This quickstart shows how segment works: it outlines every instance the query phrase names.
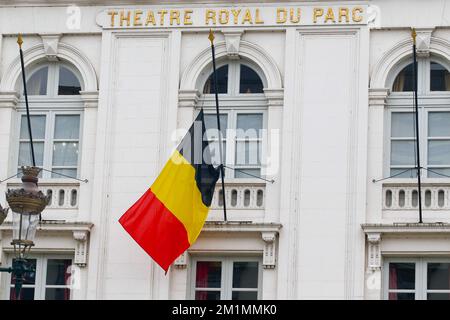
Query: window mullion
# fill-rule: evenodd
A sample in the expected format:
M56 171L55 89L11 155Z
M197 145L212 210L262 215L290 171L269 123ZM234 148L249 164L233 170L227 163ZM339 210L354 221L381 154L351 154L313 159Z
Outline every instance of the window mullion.
M45 146L44 144L44 168L47 170L52 170L53 149L54 121L55 117L53 111L49 111L47 117L47 123L48 121L46 128L47 132L46 133L46 140L47 142ZM47 178L51 178L51 173L47 171L46 171L42 174Z

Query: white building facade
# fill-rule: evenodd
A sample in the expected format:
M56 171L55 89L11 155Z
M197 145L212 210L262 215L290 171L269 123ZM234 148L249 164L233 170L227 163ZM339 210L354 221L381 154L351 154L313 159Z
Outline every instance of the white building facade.
M21 165L30 164L28 135L24 125L25 105L17 39L18 33L23 34L23 46L37 165L44 168L39 186L53 199L43 214L30 259L37 271L29 275L21 296L25 299L450 299L450 1L436 1L251 1L233 4L211 1L79 1L77 7L66 1L8 1L0 6L0 180L15 175ZM172 265L167 276L121 227L117 220L148 189L200 109L204 107L207 125L214 126L215 101L211 84L212 61L208 34L211 27L215 33L221 121L225 136L227 222L223 221L219 183L209 216L198 241ZM419 225L414 143L411 26L417 29L419 118L423 187L423 223ZM13 258L11 218L0 226L0 266L9 266ZM13 299L11 275L0 273L0 299ZM0 184L0 202L5 205L4 192L21 184L17 176ZM253 130L254 136L241 135L235 129Z

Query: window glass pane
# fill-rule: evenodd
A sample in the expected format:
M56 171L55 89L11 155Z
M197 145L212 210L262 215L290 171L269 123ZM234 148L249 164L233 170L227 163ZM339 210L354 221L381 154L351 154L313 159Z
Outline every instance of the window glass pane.
M48 67L43 67L35 72L31 75L27 82L27 94L30 95L46 95L47 93Z
M450 112L430 112L429 114L428 125L428 133L429 137L446 137L450 136Z
M80 115L57 115L55 119L55 126L54 139L79 139Z
M414 113L401 113L397 112L391 114L391 137L397 137L395 138L404 137L415 137L414 130L415 120Z
M57 169L53 168L52 171L53 171L51 176L53 177L51 178L63 178L65 177L59 174L61 174L65 175L65 176L77 178L77 169L71 169L67 168L61 169Z
M220 261L198 261L196 271L196 288L221 288L221 272L222 270Z
M389 295L389 300L415 300L415 293L404 293L390 292Z
M410 168L412 169L405 172L403 172L409 168L391 168L390 173L391 177L392 176L396 175L395 178L417 178L417 170L413 168ZM397 175L398 174L400 175Z
M227 93L228 87L228 65L226 65L216 69L218 94L223 94ZM213 79L213 75L212 73L206 82L203 91L204 94L210 94L215 93Z
M448 70L446 68L439 64L434 62L431 62L430 67L430 90L433 91L450 91L450 74Z
M53 166L77 166L78 158L78 142L55 142L53 148Z
M427 288L433 290L450 290L450 263L427 263Z
M205 114L204 116L205 122L206 134L208 139L216 139L218 138L217 123L217 118L216 114ZM220 114L219 117L222 136L224 138L226 138L226 131L228 127L228 119L227 114Z
M413 91L414 87L413 68L413 64L411 64L407 66L397 75L393 85L392 91L396 92L407 91Z
M415 141L391 141L391 165L415 165Z
M389 263L389 289L415 289L415 263Z
M243 178L250 179L253 177L251 176L259 177L261 176L261 170L259 169L240 169L234 171L235 173L235 178ZM250 176L251 175L247 175L250 174L252 175ZM249 173L247 174L245 173Z
M46 116L42 115L31 115L30 118L31 125L31 129L33 140L36 139L45 139ZM24 115L22 115L21 120L20 135L20 139L25 139L29 140L29 136L28 125L27 117Z
M70 300L70 289L68 288L46 288L45 293L45 300Z
M33 288L22 288L20 294L20 300L34 300L34 295L35 289ZM10 290L10 300L18 300L16 297L15 290L13 287Z
M71 274L69 268L73 262L69 259L48 259L47 263L46 284L49 285L66 285L69 278Z
M18 166L28 166L32 165L31 154L31 144L28 142L20 142L19 147L19 153ZM43 164L44 147L44 143L42 142L33 142L35 157L36 165L38 166L42 166Z
M428 168L427 173L428 173L428 177L433 178L446 178L446 176L450 177L450 168Z
M427 300L450 300L450 293L428 293L427 296Z
M263 93L263 84L260 77L259 76L254 70L246 66L241 64L240 67L240 93Z
M36 259L27 259L27 266L33 270L35 271L26 272L24 276L25 279L23 283L25 285L34 285L36 280ZM13 275L11 275L11 284L15 284L15 276ZM15 260L14 258L13 262Z
M446 165L450 164L450 140L446 140L442 141L429 141L428 148L428 164L433 165Z
M80 93L81 87L80 83L78 79L74 74L74 73L65 67L61 66L60 65L59 72L59 76L58 95L76 95Z
M195 300L220 300L220 291L196 291L195 296Z
M235 159L237 165L260 165L260 155L261 149L260 151L261 142L251 142L246 141L242 142L236 142L236 150Z
M258 262L233 262L233 288L258 288Z
M242 291L233 291L232 294L232 300L257 300L257 292L253 291L252 292Z
M263 114L238 114L237 119L237 131L236 133L238 138L257 138L261 136L261 130L263 127Z

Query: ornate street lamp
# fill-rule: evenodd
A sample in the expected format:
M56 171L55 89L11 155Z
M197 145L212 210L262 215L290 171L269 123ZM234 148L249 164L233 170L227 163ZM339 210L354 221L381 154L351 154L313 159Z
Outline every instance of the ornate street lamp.
M29 266L26 259L30 250L34 245L34 240L41 213L49 203L50 197L43 194L38 188L38 175L41 169L36 167L22 167L23 176L22 177L22 188L10 189L6 192L6 199L11 209L12 213L13 235L11 244L14 248L14 254L15 258L11 267L7 268L0 268L0 271L12 273L12 275L15 280L15 295L18 300L20 297L20 292L27 272L34 272L33 268ZM0 225L7 216L8 208L4 209L0 206Z
M15 282L15 295L16 299L20 299L20 292L25 279L26 273L36 271L28 263L26 259L31 249L34 245L34 240L41 213L49 203L50 197L43 194L38 188L38 175L42 169L36 167L28 100L24 62L22 47L23 41L21 35L19 34L17 42L19 46L20 59L22 72L23 90L26 106L26 110L32 166L26 167L22 167L22 184L21 188L15 189L9 189L6 193L6 199L12 211L13 233L11 245L13 245L15 258L11 267L5 268L0 268L0 272L10 272ZM4 221L8 213L8 209L3 209L0 205L0 225Z

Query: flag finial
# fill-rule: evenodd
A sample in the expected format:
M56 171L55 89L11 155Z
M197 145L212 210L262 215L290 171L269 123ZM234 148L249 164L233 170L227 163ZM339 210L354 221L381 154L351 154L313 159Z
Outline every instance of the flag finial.
M208 38L211 42L212 45L214 41L214 38L215 40L214 34L211 28L209 34Z
M416 36L417 34L415 28L412 28L411 33L411 35L413 40L413 44L416 44Z
M23 41L22 36L19 32L17 42L20 48L22 47Z

